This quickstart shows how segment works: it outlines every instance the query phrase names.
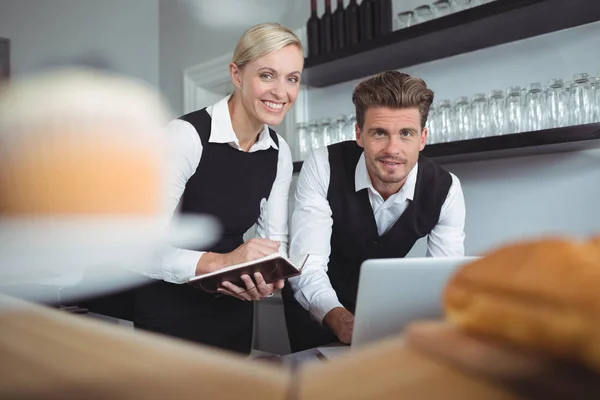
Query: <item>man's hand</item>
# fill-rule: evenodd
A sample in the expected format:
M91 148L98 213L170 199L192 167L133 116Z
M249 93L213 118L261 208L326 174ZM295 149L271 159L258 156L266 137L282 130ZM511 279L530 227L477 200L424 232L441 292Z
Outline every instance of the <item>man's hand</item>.
M261 238L253 238L238 247L230 253L222 254L209 252L202 255L196 267L196 275L217 271L222 268L241 263L258 259L279 251L280 242Z
M330 328L342 343L349 344L351 343L352 339L354 320L354 315L346 309L342 307L336 307L327 313L323 319L323 323Z
M282 279L268 285L260 273L254 273L254 281L246 274L241 276L241 277L245 284L246 288L242 288L227 282L222 283L223 288L217 288L218 292L224 294L238 298L242 300L249 301L259 300L263 298L269 297L273 294L275 290L283 289L284 283Z

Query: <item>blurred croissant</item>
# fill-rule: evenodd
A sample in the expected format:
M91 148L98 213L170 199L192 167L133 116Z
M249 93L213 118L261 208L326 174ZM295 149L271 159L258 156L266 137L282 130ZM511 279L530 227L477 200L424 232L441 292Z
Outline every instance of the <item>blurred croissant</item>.
M600 236L586 241L564 238L550 238L507 245L491 252L483 258L460 268L446 286L443 300L447 319L469 332L484 335L529 350L549 356L583 363L600 372Z

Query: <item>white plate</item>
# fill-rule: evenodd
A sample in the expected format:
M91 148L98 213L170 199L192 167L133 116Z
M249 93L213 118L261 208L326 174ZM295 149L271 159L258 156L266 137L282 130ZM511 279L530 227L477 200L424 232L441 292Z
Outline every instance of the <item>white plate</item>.
M157 251L167 245L183 248L206 248L218 238L220 231L219 223L212 217L186 214L174 217L167 230L158 218L130 219L85 219L81 218L29 219L0 219L0 290L8 288L8 293L36 301L55 301L56 287L70 288L81 283L84 275L93 276L92 283L86 282L85 293L78 294L88 296L114 291L143 283L147 278L140 273L157 261ZM77 296L77 292L71 289L72 296Z

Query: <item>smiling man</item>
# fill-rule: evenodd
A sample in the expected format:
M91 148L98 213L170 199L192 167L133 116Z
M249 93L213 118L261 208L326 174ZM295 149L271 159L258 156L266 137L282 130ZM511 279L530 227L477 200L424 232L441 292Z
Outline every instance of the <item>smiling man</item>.
M459 179L419 153L426 145L427 133L425 126L434 95L423 80L395 71L386 71L362 82L355 88L352 99L356 109L356 141L347 141L318 149L305 161L297 183L295 211L292 219L291 258L307 253L311 255L301 276L292 279L283 292L287 328L293 352L337 341L351 343L360 266L364 260L375 258L396 258L406 256L417 240L427 236L427 256L464 256L464 236L465 204Z

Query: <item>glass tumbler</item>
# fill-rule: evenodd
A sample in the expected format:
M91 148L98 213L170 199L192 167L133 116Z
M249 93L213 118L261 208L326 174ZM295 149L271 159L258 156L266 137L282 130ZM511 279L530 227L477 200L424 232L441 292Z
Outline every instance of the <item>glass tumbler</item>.
M477 93L472 97L471 104L471 110L473 122L472 137L477 138L482 138L488 136L490 133L490 115L488 97L483 93Z
M455 100L454 111L455 135L455 140L466 140L470 138L472 121L471 107L470 106L469 98L465 96L460 96Z
M454 12L459 12L467 9L472 7L473 5L471 0L451 0L451 4L453 9L454 9Z
M396 19L396 30L407 28L414 24L414 15L413 11L403 11L405 12L398 13Z
M296 123L296 131L294 151L293 150L294 161L304 161L310 152L310 137L308 129L308 123Z
M588 74L584 73L579 73L574 75L570 89L569 100L570 122L571 125L577 125L589 123L593 122L593 101L594 95Z
M346 133L348 129L347 124L348 126L348 118L344 115L339 115L335 120L333 127L334 136L333 139L333 143L338 143L346 140Z
M545 112L545 106L543 89L541 83L536 82L529 85L525 100L525 129L528 131L535 131L544 129L545 123L544 110Z
M506 121L505 129L507 133L517 133L523 131L524 124L523 109L523 103L522 88L519 86L513 86L508 89L505 101Z
M434 13L434 18L438 18L451 14L453 11L450 0L438 0L434 2L433 2L431 6L432 6Z
M432 104L429 109L428 114L426 125L428 131L427 144L435 144L437 139L437 108Z
M489 135L501 135L506 133L505 120L506 120L505 99L505 95L503 90L491 90L489 97L489 114L490 118L489 125Z
M436 143L448 142L452 140L453 128L453 110L451 102L448 100L441 100L437 106L437 114L438 118L436 126L436 130L438 133Z
M308 129L310 140L310 151L313 151L323 146L322 133L320 129L320 125L315 121L311 121L309 124Z
M355 126L357 122L356 119L356 113L352 113L348 115L348 123L346 131L346 139L344 140L355 140L356 135L355 130Z
M565 85L562 79L551 79L547 85L545 100L546 104L546 125L545 123L546 128L555 128L567 126L569 123L569 117L567 112L568 102L568 93L565 87Z
M414 9L414 20L415 24L422 23L426 22L435 18L435 16L431 6L427 4L428 5L423 5L418 7Z

